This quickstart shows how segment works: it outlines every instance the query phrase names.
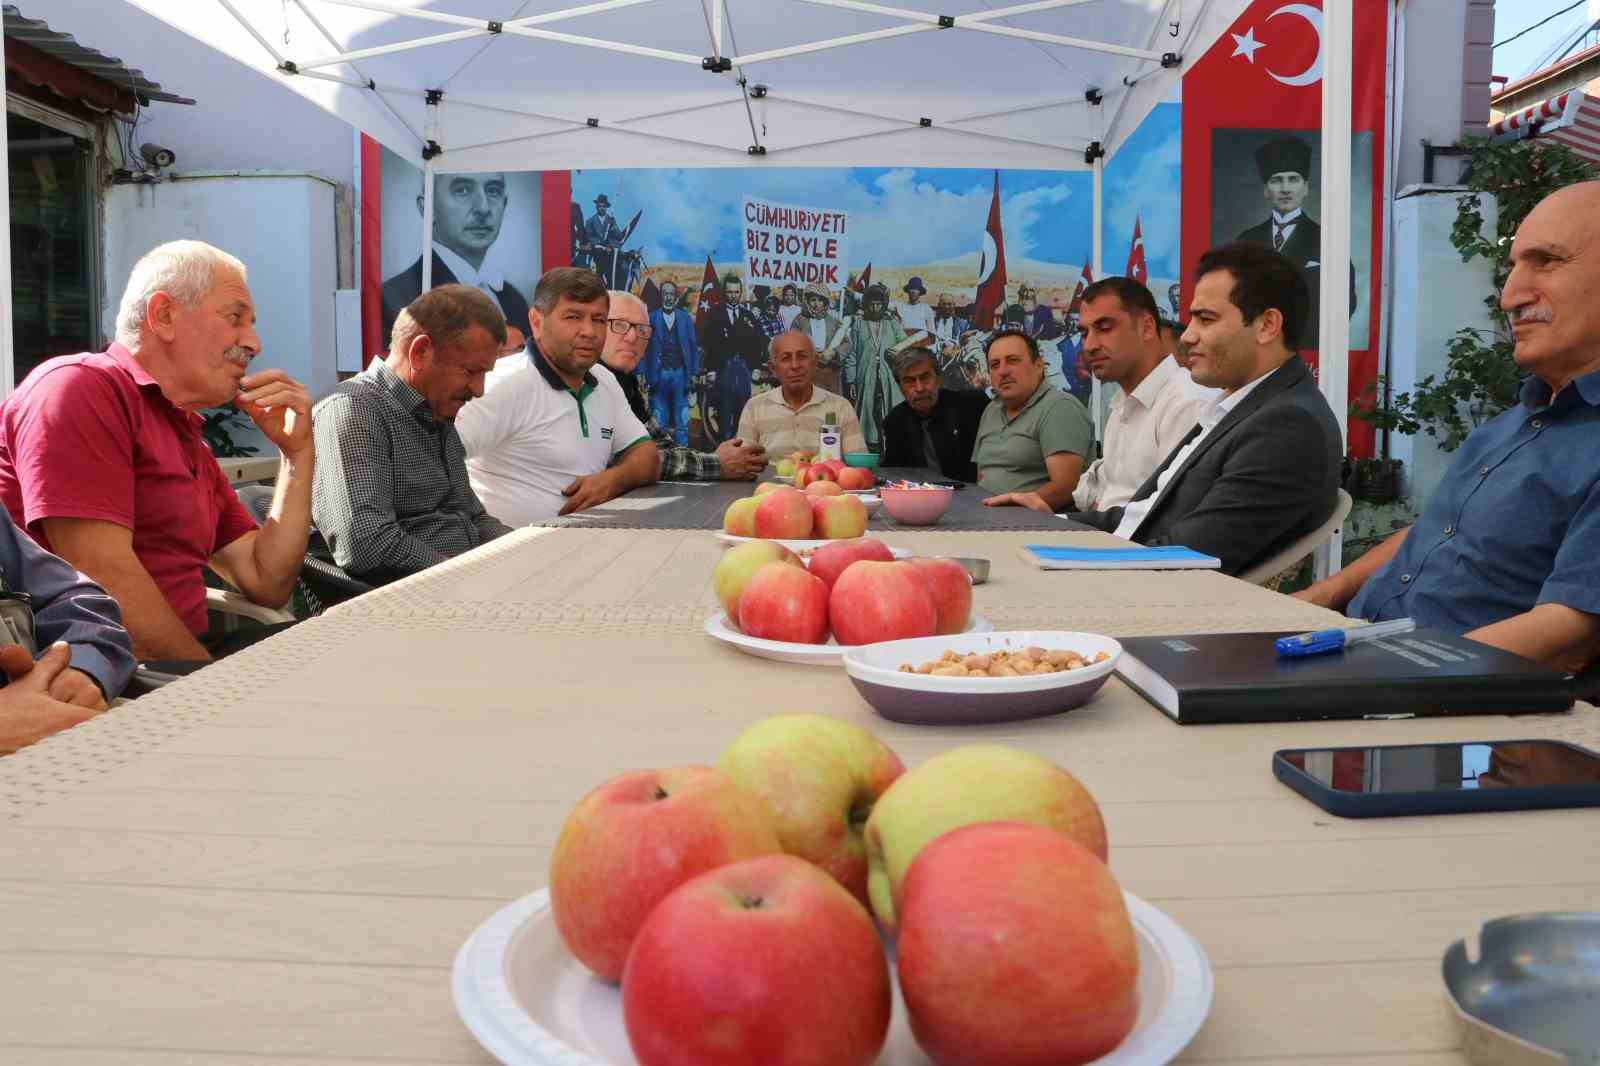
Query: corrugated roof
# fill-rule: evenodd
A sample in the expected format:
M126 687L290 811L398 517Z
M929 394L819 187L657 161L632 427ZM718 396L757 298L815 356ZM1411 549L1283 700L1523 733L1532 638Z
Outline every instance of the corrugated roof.
M7 39L19 41L59 61L131 93L144 105L157 101L181 104L194 104L195 100L164 91L159 84L145 77L142 71L129 67L120 60L78 43L72 35L52 30L44 21L25 17L16 5L6 3L3 7L4 34Z

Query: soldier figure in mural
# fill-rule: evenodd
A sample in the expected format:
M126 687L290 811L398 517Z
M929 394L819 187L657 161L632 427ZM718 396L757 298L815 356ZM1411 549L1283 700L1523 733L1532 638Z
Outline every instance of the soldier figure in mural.
M1019 285L1017 302L1006 307L1004 314L1003 323L1020 327L1033 338L1040 341L1053 339L1061 335L1063 327L1055 321L1050 307L1039 302L1036 289L1024 280Z
M882 423L890 410L904 399L888 361L889 352L906 340L906 333L897 319L889 315L889 293L883 285L873 283L864 294L862 315L852 320L847 338L841 346L841 372L846 397L856 410L867 446L874 451L881 450Z
M701 320L699 340L703 355L703 366L709 375L705 391L708 400L714 399L714 414L701 409L707 440L714 445L731 438L743 409L751 394L752 368L761 365L765 358L767 337L755 314L743 301L743 284L738 275L730 273L723 276L721 306L713 305Z
M1312 146L1303 139L1290 135L1280 135L1260 146L1255 153L1257 171L1263 184L1263 194L1271 208L1270 218L1240 233L1236 239L1269 245L1289 258L1302 273L1309 291L1308 328L1301 342L1304 348L1316 348L1320 313L1320 225L1305 213L1302 206L1310 190ZM1353 315L1357 305L1356 282L1352 263L1349 290L1350 310Z
M808 334L817 353L817 368L814 379L815 384L831 392L844 395L840 380L837 349L845 340L845 331L841 329L841 318L831 310L832 294L823 284L814 282L806 286L800 315L794 318L790 328Z
M646 355L639 368L639 373L649 386L651 408L654 419L680 445L687 445L689 425L689 386L700 373L700 351L692 317L679 306L679 293L676 285L668 280L660 286L661 307L650 312L652 330Z
M644 266L642 252L624 250L623 246L636 228L643 211L637 212L626 228L620 226L610 212L611 204L606 194L602 193L594 199L595 213L585 220L577 203L572 203L573 265L588 267L605 280L611 289L631 292L643 272Z

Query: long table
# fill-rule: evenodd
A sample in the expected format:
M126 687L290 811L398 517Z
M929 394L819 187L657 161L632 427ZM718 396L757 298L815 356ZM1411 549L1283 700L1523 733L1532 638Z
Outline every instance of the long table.
M1587 704L1566 715L1179 728L1114 679L1090 705L1061 717L990 727L920 729L877 720L840 671L757 660L707 640L698 627L713 605L708 577L721 546L705 531L526 529L435 569L358 599L76 729L0 761L0 883L0 1061L19 1066L121 1066L490 1062L454 1016L449 983L452 956L473 928L506 902L544 885L552 840L570 804L599 781L631 768L710 761L743 727L773 712L815 710L871 727L911 765L957 744L988 740L1022 746L1066 765L1099 797L1110 831L1112 868L1124 887L1162 908L1202 943L1216 972L1215 1007L1182 1062L1283 1066L1460 1066L1459 1040L1442 998L1438 964L1445 945L1489 918L1518 911L1593 908L1600 877L1593 814L1577 810L1351 822L1326 815L1274 781L1267 762L1277 747L1555 736L1600 746L1600 712ZM922 553L987 555L994 568L975 605L999 627L1063 626L1117 634L1318 627L1330 613L1214 573L1046 574L1023 565L1014 550L1029 534L917 532L891 538ZM1081 544L1110 542L1103 534L1077 533Z
M578 513L548 520L538 525L560 528L620 529L721 529L725 510L733 502L754 492L754 484L748 481L670 481L636 489L616 499ZM1089 528L1059 516L1043 514L1018 506L986 507L982 501L991 494L973 485L965 485L953 493L950 507L934 527L918 527L899 524L881 508L869 521L869 532L928 529L933 531L1008 530L1035 530L1055 533ZM921 469L886 469L879 471L879 478L923 481L943 478L938 472ZM770 474L762 480L774 480Z

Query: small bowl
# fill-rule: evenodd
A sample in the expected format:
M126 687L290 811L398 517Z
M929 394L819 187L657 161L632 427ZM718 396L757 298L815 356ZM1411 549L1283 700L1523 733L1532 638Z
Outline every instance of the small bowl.
M843 455L846 466L874 469L880 464L881 456L873 452L850 452Z
M1020 720L1062 713L1090 701L1111 675L1121 654L1121 645L1111 637L1071 631L1010 631L915 638L846 648L842 662L856 689L881 717L900 723L934 725L980 724ZM1088 658L1105 651L1108 659L1076 670L1050 674L1004 678L969 678L933 676L899 671L901 664L915 665L940 658L947 649L962 654L1022 649L1031 646L1074 651Z
M949 507L953 493L952 489L944 487L905 488L880 486L879 494L884 502L884 510L900 524L922 526L936 524Z
M988 579L990 570L990 559L974 557L944 557L956 562L966 571L974 586L985 583Z

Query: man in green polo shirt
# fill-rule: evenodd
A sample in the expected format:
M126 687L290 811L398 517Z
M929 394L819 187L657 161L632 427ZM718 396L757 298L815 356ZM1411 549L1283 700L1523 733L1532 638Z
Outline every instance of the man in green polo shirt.
M1046 369L1036 341L1025 332L1001 329L993 334L985 347L993 398L979 422L973 457L980 487L994 494L1035 492L1055 507L1066 508L1093 447L1094 433L1087 410L1078 399L1046 383ZM985 501L991 503L1011 503L1010 497Z

